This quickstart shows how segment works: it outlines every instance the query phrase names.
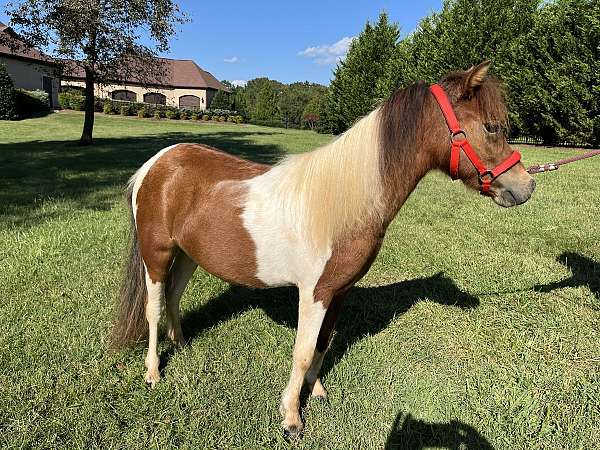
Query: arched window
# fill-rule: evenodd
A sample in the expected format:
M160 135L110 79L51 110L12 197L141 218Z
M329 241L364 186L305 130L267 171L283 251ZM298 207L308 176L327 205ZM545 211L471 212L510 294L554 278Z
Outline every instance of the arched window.
M145 93L143 97L143 101L146 103L165 105L166 105L166 96L162 94L158 93Z
M137 101L137 95L135 92L127 90L116 90L111 92L111 96L113 100L117 100L135 102Z
M190 108L195 107L200 107L200 98L194 95L186 95L179 97L179 107L183 108L186 107Z

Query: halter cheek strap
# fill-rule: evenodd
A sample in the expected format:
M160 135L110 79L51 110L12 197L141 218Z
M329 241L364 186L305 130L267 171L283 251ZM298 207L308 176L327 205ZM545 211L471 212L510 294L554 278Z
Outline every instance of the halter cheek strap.
M520 161L521 157L519 152L515 151L506 159L494 168L490 169L483 163L468 141L466 132L461 127L450 102L443 88L439 84L430 85L430 90L437 102L444 116L451 134L450 176L454 180L458 179L458 173L461 151L463 151L477 171L480 184L480 191L482 195L489 195L491 183L500 175L507 171Z

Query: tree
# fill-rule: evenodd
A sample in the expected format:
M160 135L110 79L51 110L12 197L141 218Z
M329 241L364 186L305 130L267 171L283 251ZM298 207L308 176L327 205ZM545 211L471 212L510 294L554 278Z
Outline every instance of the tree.
M11 22L11 26L16 29L27 46L44 49L49 55L70 60L85 72L85 118L80 145L92 145L94 117L94 84L117 83L134 75L143 84L155 84L168 72L159 66L160 60L154 58L158 53L168 51L170 38L176 33L175 26L187 20L173 0L22 0L9 3L6 12Z
M276 122L281 120L277 107L278 99L281 91L275 89L273 85L266 83L262 87L258 93L254 110L253 119L261 121L265 121Z
M379 80L385 73L388 61L392 56L396 48L400 33L398 24L390 24L386 13L381 13L378 22L372 26L368 21L365 28L352 43L345 59L336 67L329 91L325 110L324 125L326 130L336 134L342 132L351 126L355 120L369 112L379 100L377 96L377 84Z
M323 92L313 96L310 100L306 105L302 113L302 126L310 129L315 130L319 127L326 97L326 91L324 90Z
M0 120L10 120L15 119L16 115L15 102L15 92L13 83L6 69L5 65L0 63Z
M296 82L283 87L277 106L282 119L286 127L300 128L302 120L302 115L306 106L314 96L322 95L326 89L324 86L307 82Z
M212 109L222 109L227 110L231 109L231 104L229 94L222 90L218 90L211 102L210 107Z
M248 81L244 89L244 99L246 106L246 112L251 119L265 120L269 119L258 119L256 109L259 93L264 89L271 91L275 97L276 97L283 88L283 84L277 81L269 79L265 77L257 78ZM264 116L263 111L259 114ZM274 104L276 106L276 98ZM262 95L267 95L266 92Z

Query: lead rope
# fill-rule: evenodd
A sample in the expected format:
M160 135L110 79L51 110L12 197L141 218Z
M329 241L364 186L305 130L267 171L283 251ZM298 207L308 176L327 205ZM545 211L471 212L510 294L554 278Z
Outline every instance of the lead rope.
M526 171L530 174L535 174L557 170L560 166L592 157L595 156L600 155L600 150L594 150L583 154L549 163L537 165L530 166Z

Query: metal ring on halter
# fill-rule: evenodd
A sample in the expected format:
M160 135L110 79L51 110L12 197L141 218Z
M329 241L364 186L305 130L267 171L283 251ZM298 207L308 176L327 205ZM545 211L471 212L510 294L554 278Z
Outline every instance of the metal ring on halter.
M466 141L467 137L467 135L465 131L461 129L460 129L457 131L452 133L451 136L451 141L454 142L461 142ZM462 135L462 138L460 139L456 138L460 135Z
M486 171L479 174L478 177L479 181L483 184L485 182L484 177L489 176L489 180L486 181L489 183L491 183L495 178L493 174L492 170L486 170Z

